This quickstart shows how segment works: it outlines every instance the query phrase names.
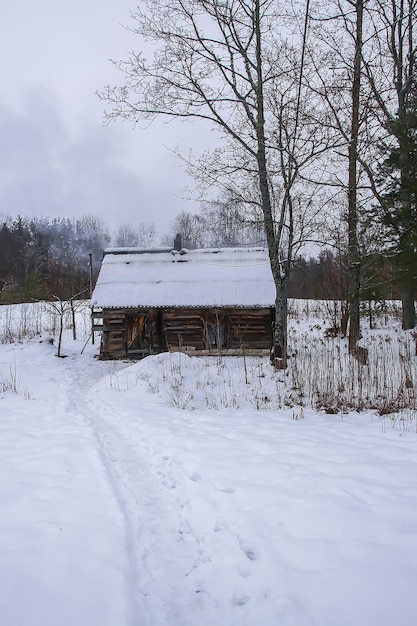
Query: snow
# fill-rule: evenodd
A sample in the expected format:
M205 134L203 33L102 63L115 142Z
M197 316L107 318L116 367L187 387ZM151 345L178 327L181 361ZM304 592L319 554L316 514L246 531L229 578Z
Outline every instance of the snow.
M219 624L230 626L371 626L414 625L417 608L415 585L417 577L417 440L415 411L405 423L368 412L328 415L297 406L256 411L254 376L260 360L225 357L198 359L179 354L158 355L139 362L105 362L94 359L98 346L85 345L83 334L73 343L67 330L63 351L68 357L60 360L45 334L15 344L0 344L0 585L0 625L6 626L211 626ZM266 361L260 374L263 380L269 376ZM223 401L229 408L214 409L229 389ZM249 380L237 375L246 368Z
M127 595L126 573L129 561L123 512L117 503L106 465L102 459L94 432L74 405L69 389L76 387L76 376L69 363L57 363L53 346L42 344L17 348L1 346L0 372L8 371L8 361L15 368L22 392L17 394L3 393L0 397L0 497L2 504L0 543L0 623L5 626L52 624L67 625L94 623L109 626L128 623L132 604ZM111 603L103 602L105 597L111 598Z
M251 248L239 249L224 249L184 250L179 253L175 251L149 252L126 250L125 254L116 253L115 249L109 249L103 259L97 283L92 296L92 306L99 308L124 307L164 307L182 306L193 307L216 306L240 306L269 307L274 305L274 286L266 250L262 248Z

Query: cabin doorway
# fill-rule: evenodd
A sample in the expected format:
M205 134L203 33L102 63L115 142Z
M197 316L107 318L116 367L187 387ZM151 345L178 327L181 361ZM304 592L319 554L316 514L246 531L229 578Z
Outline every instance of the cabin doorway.
M143 358L151 353L150 341L148 323L149 315L145 314L133 317L126 317L126 340L127 338L126 350L127 356L133 358Z

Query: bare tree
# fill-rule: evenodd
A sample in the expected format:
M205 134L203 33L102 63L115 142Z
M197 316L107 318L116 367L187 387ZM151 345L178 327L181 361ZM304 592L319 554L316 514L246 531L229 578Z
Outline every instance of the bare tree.
M155 238L156 231L154 223L141 223L137 226L134 226L128 223L124 223L119 226L113 239L113 245L120 247L128 247L132 246L148 248L152 246Z
M235 197L230 191L222 194L213 200L204 200L198 213L192 213L183 211L179 213L171 224L169 232L165 234L164 239L168 245L171 244L176 234L181 233L183 246L187 248L216 247L226 247L240 245L265 245L265 238L262 219L254 220L252 215L248 215L247 209L241 199Z
M408 225L416 222L410 185L407 194L405 181L411 181L413 155L410 123L415 107L410 100L416 79L416 60L415 35L417 12L417 0L335 0L324 5L318 0L314 17L317 37L327 46L330 59L327 72L317 67L317 75L322 77L320 90L333 114L334 122L347 149L341 151L348 161L347 190L347 221L349 245L349 288L350 322L349 346L352 352L359 334L359 292L361 281L361 257L375 247L375 236L379 244L379 250L390 251L399 268L397 276L402 284L403 300L403 328L415 326L415 312L414 293L416 260L412 253L414 236ZM395 178L383 173L380 166L389 156L393 149L402 154L398 175L398 184L401 191L401 203L398 194L395 201L390 186ZM375 199L380 204L379 219L375 216ZM365 209L361 219L361 205ZM370 242L371 228L374 242Z
M364 0L347 0L354 11L354 29L353 33L354 43L353 68L351 99L351 118L348 154L348 289L349 317L349 349L351 353L355 352L360 333L360 255L358 239L358 216L357 197L358 175L357 171L358 157L358 143L360 128L361 89L363 34L363 22Z
M132 30L144 40L154 45L154 56L148 61L143 54L132 53L128 59L115 64L124 74L124 86L106 89L100 96L113 106L107 113L107 120L148 120L160 115L170 118L205 121L216 128L226 139L229 161L220 160L220 167L210 169L211 179L218 184L228 177L243 197L245 189L250 189L253 202L260 208L269 254L269 260L276 290L273 359L277 367L285 367L287 356L287 299L286 290L294 242L294 191L300 172L324 147L316 141L316 134L309 140L301 131L302 91L305 43L308 21L304 21L297 40L301 43L297 53L286 44L290 24L283 7L275 0L144 0L133 15L137 25ZM278 99L275 92L280 84L284 85ZM300 144L304 146L304 153L299 155Z
M156 230L154 222L141 222L137 227L136 231L137 233L137 245L147 248L151 247L154 243L156 234Z
M206 230L209 246L215 246L224 247L238 245L265 245L265 238L262 219L260 215L254 217L253 212L249 214L247 208L241 199L229 191L224 193L213 201L209 202L204 202L201 210L201 214L204 218L206 225Z
M63 359L65 355L62 354L62 340L65 322L67 317L70 317L71 321L73 340L75 341L77 337L76 330L76 313L83 305L83 301L78 298L85 295L88 291L88 289L84 289L84 290L71 296L70 300L62 300L59 296L53 295L53 300L46 302L46 306L51 309L51 311L57 314L59 320L58 339L57 352L56 356Z
M364 40L364 6L368 0L336 0L324 4L319 2L315 3L312 19L315 25L315 36L327 57L324 67L314 60L316 82L314 88L317 94L321 96L330 113L332 126L339 136L339 145L334 154L335 159L332 170L331 183L337 194L341 192L346 196L343 201L346 227L348 274L347 297L349 321L349 351L355 355L360 332L361 245L360 244L360 205L368 201L367 195L364 191L363 172L359 164L359 154L367 148L368 137L365 132L367 109L367 98L363 91L362 81L363 77L362 71Z
M167 243L172 244L176 235L177 234L181 234L181 245L185 248L193 249L205 247L206 243L206 229L205 216L200 213L196 213L196 214L184 211L181 211L175 218L171 224L169 236L167 236Z
M137 246L137 234L135 228L128 224L120 224L113 238L113 245L117 247L122 247Z

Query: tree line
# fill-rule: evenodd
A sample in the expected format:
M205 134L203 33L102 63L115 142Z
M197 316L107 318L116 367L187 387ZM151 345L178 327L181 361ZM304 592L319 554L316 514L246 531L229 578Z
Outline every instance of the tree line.
M176 234L181 234L183 247L191 249L213 247L248 246L265 246L265 240L262 225L245 220L238 202L224 197L208 205L204 204L198 213L182 211L175 217L166 233L158 241L154 223L141 223L136 226L124 222L112 235L102 219L92 215L87 215L79 219L59 218L53 219L3 216L3 223L0 231L0 303L23 302L54 297L68 299L77 294L88 298L91 277L94 285L97 276L104 250L107 246L148 248L156 244L172 247ZM346 256L337 255L329 250L325 250L314 256L308 255L296 257L289 287L290 297L346 299Z
M262 224L246 221L244 208L235 200L225 197L209 204L205 203L197 213L182 211L175 217L162 241L165 245L171 245L177 232L181 234L183 247L191 249L212 247L247 246L265 246L266 242ZM314 249L308 246L294 257L288 283L288 296L292 298L325 299L342 302L347 309L348 297L348 274L349 260L347 246L336 237L334 243L330 248L324 241L315 242ZM401 281L399 281L397 268L391 255L379 250L361 255L361 274L360 297L361 302L383 302L387 300L401 300Z
M294 3L276 0L144 0L133 12L132 32L137 36L138 50L114 65L123 73L123 86L109 86L99 95L108 105L107 120L148 121L158 116L204 124L218 132L215 147L193 160L181 157L203 198L215 190L235 198L244 208L244 221L262 226L276 291L273 358L277 367L286 367L287 301L290 278L299 251L308 241L325 242L333 248L346 251L349 348L354 355L360 334L360 301L366 281L367 260L379 255L393 267L402 302L403 328L412 328L416 323L415 300L417 261L416 156L417 137L416 24L417 0L310 0ZM154 48L151 54L144 54L145 46Z
M0 233L0 304L47 299L69 300L73 297L88 298L90 290L90 281L95 284L104 248L111 245L126 247L151 247L156 241L155 225L151 223L141 223L137 226L124 223L111 235L103 219L88 215L76 220L67 219L25 218L20 216L15 219L5 218ZM160 245L172 246L176 234L181 233L183 247L191 249L210 247L247 246L265 246L265 236L261 224L245 221L240 204L227 196L212 203L203 205L198 213L180 212L173 220L168 231L161 238ZM327 247L314 255L308 254L298 255L294 258L288 284L288 297L295 298L327 299L347 303L348 269L347 249L336 251ZM391 260L382 254L374 254L362 259L361 301L382 303L388 299L401 299L401 288L396 277L396 269ZM340 324L342 320L335 320L335 325Z
M0 303L12 303L55 298L66 301L75 296L89 298L91 285L95 283L105 248L111 245L120 246L137 246L150 247L155 237L155 226L151 223L142 223L135 227L128 224L122 224L112 236L103 219L93 215L86 215L78 219L60 218L55 219L18 217L14 219L4 215L0 229Z

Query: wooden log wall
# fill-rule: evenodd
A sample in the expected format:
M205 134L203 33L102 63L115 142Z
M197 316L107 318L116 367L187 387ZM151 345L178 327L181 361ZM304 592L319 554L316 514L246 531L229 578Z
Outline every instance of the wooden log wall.
M237 350L247 348L251 348L269 350L272 346L272 327L274 316L274 309L254 309L234 308L222 309L164 309L163 314L163 324L166 349L188 347L198 350L216 350L221 347ZM224 335L224 346L211 346L208 330L210 324L219 336Z
M125 312L122 310L103 310L103 328L101 342L100 352L103 357L118 359L126 357L126 343L125 320Z
M103 310L103 326L101 352L102 356L110 358L123 358L127 356L126 348L128 342L127 319L146 315L147 323L146 330L150 354L179 349L212 352L217 352L220 348L232 350L235 354L244 349L268 350L272 347L273 335L272 331L274 315L274 309L217 308L209 309L167 308L169 309L121 309ZM221 346L213 344L213 332L215 332L217 340L224 340Z
M270 350L273 343L273 332L274 310L257 309L243 310L238 310L229 313L227 320L228 340L228 347L238 349L243 347Z

